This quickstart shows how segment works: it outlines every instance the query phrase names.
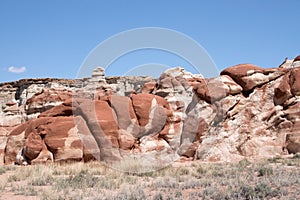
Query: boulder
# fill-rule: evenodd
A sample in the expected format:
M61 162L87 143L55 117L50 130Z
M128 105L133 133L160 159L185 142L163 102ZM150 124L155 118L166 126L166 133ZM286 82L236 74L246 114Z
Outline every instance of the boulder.
M285 70L273 69L264 69L260 67L250 64L240 64L228 68L223 70L220 75L227 75L229 76L243 88L243 91L248 91L253 89L258 86L260 86L283 75L287 72Z
M27 99L25 106L25 111L27 115L37 114L37 115L58 105L71 98L72 96L72 92L67 90L62 90L48 89L50 90L43 89L43 90L33 95L31 98Z
M79 161L83 160L83 145L81 139L78 134L78 130L75 126L73 117L56 117L50 119L47 124L42 127L42 129L40 125L41 130L40 134L45 134L44 141L46 145L50 152L53 152L54 157L56 161ZM43 119L45 118L40 118Z
M146 93L147 94L151 93L155 90L156 86L156 82L149 82L144 84L142 89L142 93Z
M49 160L53 160L57 162L64 161L79 161L89 157L90 159L97 159L96 157L92 158L89 154L99 154L99 151L93 138L89 132L80 132L83 130L82 125L78 129L75 123L73 116L69 117L44 117L32 120L15 128L8 136L5 155L5 163L7 164L17 162L17 155L21 152L21 156L24 157L27 163L31 163L31 161L38 163ZM48 154L48 159L44 160L46 154Z
M277 87L275 87L274 92L274 101L275 105L280 105L287 101L289 99L293 96L291 92L291 90L289 82L290 73L289 73L284 76Z
M203 118L197 119L190 117L185 121L181 137L180 148L178 149L178 153L180 156L184 156L193 158L198 148L202 141L202 138L205 134L208 129L208 125L204 119Z
M300 67L300 55L298 55L298 56L294 58L292 65L295 69L295 67Z
M298 68L293 68L290 72L290 85L292 94L296 96L300 96L300 78L299 80L300 74L300 67L296 67Z
M300 153L300 133L298 132L299 133L287 134L286 139L286 147L289 153L294 153L292 154Z
M299 56L295 57L293 61L300 61L300 55L297 55Z
M108 98L108 101L111 107L115 113L116 114L116 118L119 128L124 130L126 131L133 136L138 137L140 133L140 128L138 119L135 112L134 113L133 103L131 99L131 98L124 96L119 96L113 95Z
M22 152L25 142L25 131L26 129L29 125L28 121L27 123L22 124L11 131L7 138L7 144L6 142L5 152L4 163L7 164L12 164L16 163L17 159L17 154L18 156L19 152Z
M233 81L232 78L226 75L222 75L217 78L214 78L205 80L197 79L199 80L192 79L191 78L189 83L193 86L195 92L198 96L199 98L211 103L213 103L231 94L232 95L237 94L242 92L242 87Z
M86 123L88 128L93 136L100 150L100 156L101 160L105 161L110 163L122 159L119 151L119 144L118 140L119 136L119 130L117 122L116 114L110 107L107 101L99 100L94 101L86 99L75 99L73 105L77 109L76 115L82 116Z
M225 86L223 86L225 91L228 91L228 93L233 95L238 94L242 92L243 88L234 81L230 76L226 75L222 75L218 77L218 80L222 82L222 83L228 87L225 90Z
M4 163L5 152L5 148L7 143L7 137L5 136L0 135L0 165L3 165Z
M160 103L162 99L160 98L156 98L154 95L150 94L134 94L131 96L132 100L133 107L140 125L141 129L140 133L138 137L141 137L147 135L151 135L159 133L164 127L165 123L166 123L167 115L164 108L163 107Z

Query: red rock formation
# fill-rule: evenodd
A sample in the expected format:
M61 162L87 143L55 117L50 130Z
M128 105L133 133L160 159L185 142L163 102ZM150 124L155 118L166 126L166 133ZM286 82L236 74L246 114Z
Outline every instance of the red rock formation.
M300 55L296 56L298 57L295 57L293 61L295 62L296 61L300 61Z
M280 82L280 83L276 88L275 86L274 102L276 105L280 105L282 104L292 97L291 89L290 86L289 81L290 73L289 73L285 75Z
M67 90L54 90L56 89L45 90L43 89L42 91L35 94L30 98L26 101L25 107L25 111L27 114L40 113L50 109L51 108L60 104L68 99L72 98L72 92Z
M290 85L292 94L295 95L299 96L300 94L300 81L299 76L300 78L300 69L299 67L297 68L293 68L290 73Z
M222 71L220 75L228 75L242 87L244 91L248 91L253 89L258 86L262 85L283 75L285 72L284 70L274 69L264 69L254 65L250 64L240 64L228 68Z
M0 125L0 163L34 164L38 163L101 160L111 163L125 159L131 156L144 157L153 162L170 162L182 156L192 159L198 159L206 161L235 161L245 158L262 158L300 152L299 132L300 110L299 96L300 96L299 67L291 68L265 69L249 64L241 64L223 70L218 78L205 79L201 76L188 73L181 68L166 71L158 80L149 79L140 86L141 79L135 78L122 85L119 81L127 78L104 78L102 69L98 70L101 76L101 82L94 79L81 82L84 87L74 89L66 88L49 88L38 90L29 99L15 100L16 92L1 104L1 117L7 121ZM15 91L14 86L20 87L17 83L10 84L1 90L10 92ZM29 84L30 92L34 91L35 86ZM18 123L12 123L16 116L18 116ZM72 90L76 91L72 98Z

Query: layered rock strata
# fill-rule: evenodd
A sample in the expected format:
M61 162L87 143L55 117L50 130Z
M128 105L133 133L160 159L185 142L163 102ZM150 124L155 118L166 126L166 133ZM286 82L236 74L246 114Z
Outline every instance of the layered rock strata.
M95 68L91 78L72 80L50 79L30 79L0 84L0 164L30 164L50 162L62 162L100 160L110 163L131 158L140 159L144 158L150 163L157 163L170 162L182 158L197 159L205 161L215 161L230 162L240 160L244 158L253 159L267 158L300 152L300 69L298 56L293 60L287 60L277 68L266 69L250 64L240 64L223 70L219 77L206 79L200 75L194 75L181 68L169 69L157 79L149 77L105 77L103 68Z

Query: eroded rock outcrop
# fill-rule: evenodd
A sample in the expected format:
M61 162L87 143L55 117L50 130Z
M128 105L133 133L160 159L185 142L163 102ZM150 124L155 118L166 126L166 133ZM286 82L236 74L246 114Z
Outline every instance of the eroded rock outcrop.
M91 78L75 80L39 79L23 80L19 82L0 84L1 95L0 154L0 163L33 164L37 163L102 160L110 163L133 157L137 159L146 157L149 162L170 162L183 157L208 161L222 161L229 162L247 158L255 159L271 157L300 152L299 132L300 128L300 69L297 65L298 57L291 61L287 60L278 68L265 69L251 64L242 64L230 67L222 71L219 77L206 79L200 75L194 75L179 67L168 70L157 79L149 77L106 77L102 68L95 69Z

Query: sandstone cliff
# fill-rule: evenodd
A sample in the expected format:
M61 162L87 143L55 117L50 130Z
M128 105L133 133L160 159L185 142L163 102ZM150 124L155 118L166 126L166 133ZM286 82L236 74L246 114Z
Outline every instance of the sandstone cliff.
M102 68L95 69L91 78L74 80L52 79L29 79L0 84L0 164L33 164L38 163L100 160L111 163L125 159L140 159L144 162L154 163L168 163L181 158L230 162L240 160L244 158L255 159L272 157L300 152L300 56L292 60L287 60L277 68L266 69L250 64L242 64L230 67L222 71L219 77L206 79L199 75L194 75L181 68L170 69L161 75L159 79L153 79L149 77L106 77Z

